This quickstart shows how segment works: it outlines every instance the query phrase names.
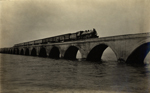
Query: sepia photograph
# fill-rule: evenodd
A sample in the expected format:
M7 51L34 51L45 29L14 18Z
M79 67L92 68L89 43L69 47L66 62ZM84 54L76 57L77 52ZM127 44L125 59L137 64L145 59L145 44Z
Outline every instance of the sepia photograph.
M0 93L150 93L150 0L0 0Z

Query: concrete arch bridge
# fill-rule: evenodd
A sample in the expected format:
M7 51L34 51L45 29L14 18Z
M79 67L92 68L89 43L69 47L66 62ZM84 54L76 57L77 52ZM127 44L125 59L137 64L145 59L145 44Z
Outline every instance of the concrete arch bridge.
M63 42L59 43L55 43L43 44L26 46L18 47L5 48L1 48L0 52L5 53L16 54L25 55L38 56L45 57L56 58L75 59L76 57L77 51L79 50L81 54L82 58L83 58L90 61L101 61L101 58L104 51L107 47L110 47L113 51L115 54L118 61L125 61L128 63L138 63L143 64L144 59L150 50L150 33L139 33L137 34L131 34L114 36L97 38L93 39L80 40L76 41Z

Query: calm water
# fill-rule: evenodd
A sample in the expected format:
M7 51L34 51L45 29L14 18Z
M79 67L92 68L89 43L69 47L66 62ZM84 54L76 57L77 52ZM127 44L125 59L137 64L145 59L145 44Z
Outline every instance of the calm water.
M96 63L84 61L74 61L62 59L56 60L57 59L44 58L28 56L15 55L5 54L0 54L1 60L1 68L0 73L1 71L1 85L2 83L1 89L2 93L94 93L131 93L150 93L150 64L145 65L147 66L137 67L131 66L124 63L119 63L115 61L105 61L101 63Z

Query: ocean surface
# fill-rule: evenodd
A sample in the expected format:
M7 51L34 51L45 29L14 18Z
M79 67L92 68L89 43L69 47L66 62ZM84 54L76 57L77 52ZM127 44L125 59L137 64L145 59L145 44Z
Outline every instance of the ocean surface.
M90 62L82 60L74 60L56 59L37 57L19 55L5 54L0 54L1 63L0 67L1 89L0 88L1 93L150 93L150 62L147 62L145 66L134 66L128 65L123 62L121 63L116 61L110 60L112 56L111 55L107 56L104 57L109 60L104 60L104 61L100 63L96 62Z

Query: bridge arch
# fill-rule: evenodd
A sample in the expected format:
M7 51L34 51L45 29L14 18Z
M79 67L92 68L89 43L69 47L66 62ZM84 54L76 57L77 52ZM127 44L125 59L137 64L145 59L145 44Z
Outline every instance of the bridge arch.
M47 55L46 48L42 47L40 49L39 56L42 57L46 57Z
M17 48L14 49L14 54L19 54L19 49Z
M132 49L131 53L130 54L127 58L126 61L128 63L130 63L133 64L131 63L135 64L133 63L140 64L144 64L144 60L148 53L149 53L150 49L150 40L145 40L143 41L142 41L134 46Z
M10 53L10 50L8 49L7 53Z
M9 55L10 53L10 48L8 51Z
M15 49L12 49L12 54L15 54Z
M9 55L11 53L11 49L9 49L8 51Z
M80 51L80 48L78 48L77 46L69 46L65 52L64 57L65 59L71 59L72 60L76 59L77 52L79 50L80 52L82 51ZM81 53L82 54L82 53Z
M29 48L26 48L25 51L25 55L29 55Z
M127 50L130 52L126 53L129 55L124 59L127 60L128 56L137 48L146 43L149 43L150 41L150 39L144 39L142 40L137 42L133 45L131 46L133 47L128 48L131 50Z
M11 48L10 50L10 54L13 54L13 52Z
M101 61L101 56L102 58L103 53L107 47L110 47L110 48L115 54L117 59L117 55L116 52L109 46L106 44L102 43L97 45L96 45L92 47L87 56L87 60L90 61Z
M10 50L10 54L14 53L13 52L11 48Z
M21 49L21 53L19 54L24 55L24 51L25 50Z
M53 47L52 48L50 51L49 56L51 58L59 58L60 56L60 51L58 47L55 46Z
M31 56L37 56L37 51L34 47L31 51Z

